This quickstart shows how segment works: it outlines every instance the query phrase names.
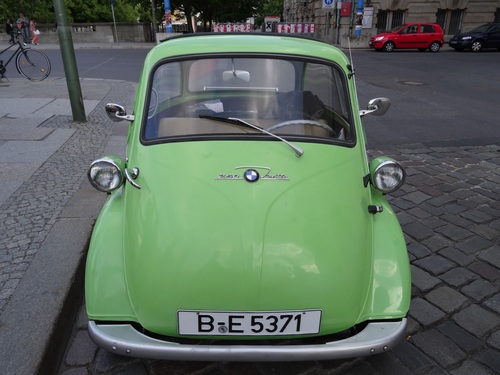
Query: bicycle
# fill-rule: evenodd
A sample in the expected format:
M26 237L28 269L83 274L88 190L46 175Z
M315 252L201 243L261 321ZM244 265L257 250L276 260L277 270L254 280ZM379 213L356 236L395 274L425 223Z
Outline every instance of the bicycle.
M29 80L34 81L42 81L49 76L51 69L51 65L47 56L42 52L38 50L33 50L28 47L24 47L23 43L19 40L20 32L17 32L16 38L17 42L11 45L0 52L0 56L8 50L17 45L17 49L7 61L4 66L3 60L0 60L0 79L5 78L6 67L15 56L16 68L20 74Z

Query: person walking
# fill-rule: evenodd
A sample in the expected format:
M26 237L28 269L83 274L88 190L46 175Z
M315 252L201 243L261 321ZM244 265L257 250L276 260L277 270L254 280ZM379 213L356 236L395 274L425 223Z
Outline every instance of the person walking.
M7 18L5 26L5 30L7 34L8 34L10 38L9 40L9 44L14 44L15 42L14 35L14 31L11 19L9 18Z
M19 17L16 22L17 26L23 37L23 44L26 45L26 44L31 42L29 35L29 23L27 19L22 12L19 12Z
M32 39L32 43L36 45L38 45L39 36L40 32L37 28L35 17L30 20L30 31Z

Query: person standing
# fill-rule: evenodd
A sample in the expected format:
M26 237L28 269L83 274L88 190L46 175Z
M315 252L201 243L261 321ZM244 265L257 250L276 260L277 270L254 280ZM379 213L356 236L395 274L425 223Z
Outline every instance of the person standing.
M11 19L9 18L7 18L5 26L5 30L7 34L8 34L10 38L9 40L9 44L14 44L15 42L14 35L14 31Z
M35 18L32 18L30 21L30 31L32 39L32 43L36 45L38 45L39 33L40 33L37 27Z
M19 12L19 17L16 22L19 30L22 34L23 38L23 44L26 45L26 44L31 42L29 35L29 23L27 19L22 12Z

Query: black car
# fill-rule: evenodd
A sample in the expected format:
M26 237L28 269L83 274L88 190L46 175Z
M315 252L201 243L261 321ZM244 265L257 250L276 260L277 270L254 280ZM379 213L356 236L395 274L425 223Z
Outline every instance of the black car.
M468 32L453 36L448 45L457 51L461 51L465 49L469 49L472 51L477 52L489 48L496 48L500 51L500 23L489 23L477 27Z

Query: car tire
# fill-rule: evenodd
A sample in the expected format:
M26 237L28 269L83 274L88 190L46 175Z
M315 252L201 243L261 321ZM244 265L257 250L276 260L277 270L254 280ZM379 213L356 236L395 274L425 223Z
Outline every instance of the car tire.
M389 41L390 42L385 43L383 47L383 51L386 52L393 52L395 48L395 44L393 42Z
M432 52L438 52L440 50L441 46L439 42L432 42L429 47L429 50Z
M479 40L474 40L476 41L473 41L470 48L472 52L478 52L482 50L483 46L483 42Z

